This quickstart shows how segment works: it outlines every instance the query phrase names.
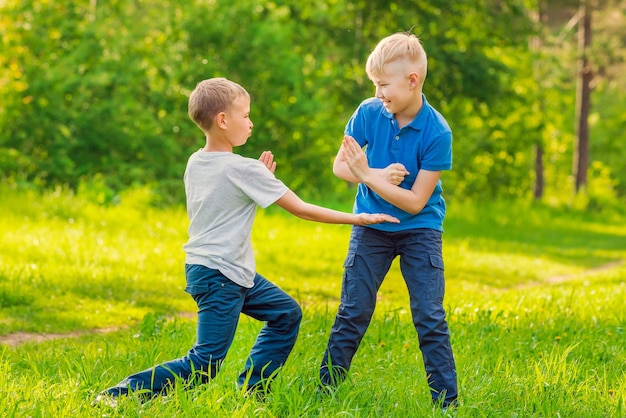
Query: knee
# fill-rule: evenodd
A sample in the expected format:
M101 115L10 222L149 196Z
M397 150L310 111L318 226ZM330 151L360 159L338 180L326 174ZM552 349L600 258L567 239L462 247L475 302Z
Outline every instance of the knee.
M289 323L295 325L299 325L301 321L303 316L301 307L296 303L295 302L291 309L287 312L288 320Z
M442 329L447 327L446 316L445 312L442 307L436 307L438 308L427 310L423 309L419 311L413 313L414 323L415 326L424 332L436 332Z
M295 302L292 306L281 315L281 319L279 321L283 327L290 330L295 328L299 328L301 321L303 316L301 307Z
M281 309L275 313L274 318L268 321L268 326L285 330L290 330L295 327L299 327L303 314L300 306L294 301L294 303L290 305Z
M339 317L344 319L349 322L360 325L367 325L370 323L374 310L374 306L364 305L354 305L349 307L345 306L340 308Z

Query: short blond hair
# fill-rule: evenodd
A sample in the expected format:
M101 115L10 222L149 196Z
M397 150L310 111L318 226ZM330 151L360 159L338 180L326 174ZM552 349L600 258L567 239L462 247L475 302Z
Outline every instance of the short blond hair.
M416 35L406 32L402 32L393 34L382 39L376 46L369 56L366 63L366 71L368 75L380 76L385 73L385 66L392 62L404 60L411 66L410 70L418 73L423 83L427 73L427 55L419 39Z
M245 97L249 98L249 93L240 85L225 78L218 77L204 80L198 83L196 87L189 96L188 107L188 112L189 116L196 124L199 128L205 132L211 128L214 120L218 113L228 110L235 100L241 97Z

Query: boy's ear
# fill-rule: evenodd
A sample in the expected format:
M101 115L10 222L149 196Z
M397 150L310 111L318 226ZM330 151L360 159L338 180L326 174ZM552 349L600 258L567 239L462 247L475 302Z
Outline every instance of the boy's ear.
M410 73L409 74L409 79L410 87L414 88L419 86L420 82L420 75L416 72L412 72Z
M219 112L216 116L215 122L217 126L223 129L227 128L226 127L226 116L225 112Z

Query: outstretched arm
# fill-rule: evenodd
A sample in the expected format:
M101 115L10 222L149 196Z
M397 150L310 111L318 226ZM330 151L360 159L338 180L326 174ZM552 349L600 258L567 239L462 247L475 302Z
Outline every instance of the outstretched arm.
M286 194L275 202L276 204L294 215L306 220L335 224L346 224L363 225L376 224L386 222L399 223L398 219L389 215L383 214L353 214L334 210L305 202L298 197L293 191L289 190ZM259 159L273 174L276 167L276 163L273 159L273 155L270 151L266 151L261 154Z
M289 190L285 195L276 201L276 204L294 215L303 219L325 223L338 224L371 225L386 222L399 223L399 219L386 214L367 214L363 213L358 215L339 211L319 206L305 202L298 197L293 191Z
M384 199L395 206L411 214L416 214L420 212L426 204L431 196L440 177L441 171L436 171L420 170L413 186L410 190L406 190L391 183L382 178L376 171L368 166L367 158L360 146L352 137L346 135L342 144L341 151L342 157L350 171L356 180L365 184L371 189Z

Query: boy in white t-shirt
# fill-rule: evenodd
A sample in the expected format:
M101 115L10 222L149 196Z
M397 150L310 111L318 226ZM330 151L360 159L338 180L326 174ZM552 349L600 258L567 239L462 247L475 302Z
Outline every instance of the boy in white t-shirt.
M273 175L276 165L271 152L267 151L257 160L234 154L233 148L244 144L251 135L253 124L250 118L250 97L246 90L238 84L223 78L214 78L199 82L189 99L189 116L206 135L206 146L189 157L184 177L189 225L189 241L183 246L186 253L186 290L198 304L197 339L187 355L132 375L99 394L97 401L115 405L116 397L134 391L150 395L162 394L178 380L206 383L217 374L233 340L241 312L264 323L237 383L248 391L266 391L278 368L284 364L296 341L302 314L297 302L275 285L257 273L251 241L251 230L257 206L265 208L274 203L300 218L325 223L364 225L386 222L399 222L396 218L383 214L350 214L306 203Z

